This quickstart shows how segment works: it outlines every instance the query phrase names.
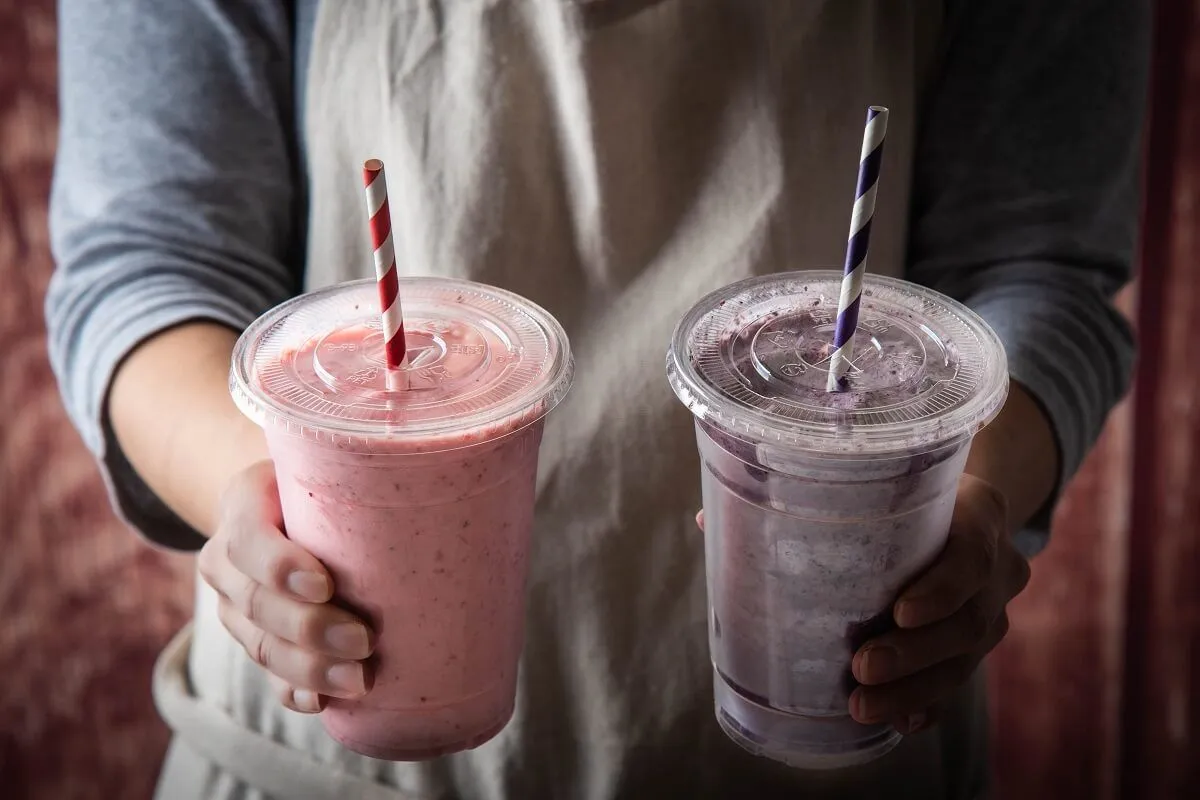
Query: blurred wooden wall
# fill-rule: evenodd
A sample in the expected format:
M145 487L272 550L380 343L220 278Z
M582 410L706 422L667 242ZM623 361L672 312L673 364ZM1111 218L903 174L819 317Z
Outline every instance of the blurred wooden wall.
M57 126L54 0L0 0L0 677L0 797L10 800L133 800L150 796L168 732L153 710L149 673L158 650L190 614L191 558L165 555L142 544L112 517L93 461L65 417L46 357L42 303L51 268L45 215Z
M1034 800L1051 797L1096 800L1170 800L1200 797L1200 350L1200 77L1200 1L1160 0L1156 4L1156 35L1146 148L1146 167L1138 284L1121 299L1139 331L1139 364L1132 397L1115 412L1102 439L1058 510L1051 547L1035 561L1032 585L1015 603L1012 632L990 662L996 744L994 758L1001 799Z
M1200 116L1200 1L1173 0L1160 3L1153 110L1150 122L1138 317L1142 362L1136 383L1134 403L1131 516L1129 531L1121 728L1121 789L1123 798L1200 797L1200 351Z
M1115 412L1104 437L1059 509L1053 543L1035 562L1033 583L1014 608L1014 630L991 662L995 760L1000 800L1168 800L1200 796L1200 367L1192 342L1200 342L1200 241L1200 34L1198 0L1158 0L1159 28L1140 289L1122 297L1127 312L1137 317L1143 352L1135 397ZM56 122L53 0L0 0L0 410L0 644L0 797L100 800L148 797L168 735L150 704L149 675L155 652L190 613L191 559L166 555L140 544L111 516L95 468L63 416L45 356L41 303L51 268L44 222Z

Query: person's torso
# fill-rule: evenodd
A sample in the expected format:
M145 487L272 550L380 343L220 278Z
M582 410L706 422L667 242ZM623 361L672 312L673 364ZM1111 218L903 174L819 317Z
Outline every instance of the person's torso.
M935 57L941 12L939 0L705 0L366 0L352 4L321 2L312 35L304 128L309 186L308 288L373 274L359 168L365 158L380 157L387 166L398 267L402 275L435 274L468 278L514 290L547 308L567 328L579 367L570 397L549 419L543 443L519 698L514 720L496 739L473 752L422 765L378 763L340 749L314 721L279 709L257 669L227 640L202 589L191 665L198 693L227 708L243 723L355 774L371 776L423 797L449 790L477 798L724 796L733 788L763 795L825 783L745 754L724 739L713 719L704 586L703 542L693 520L701 501L692 420L665 383L664 354L675 320L711 289L754 274L842 263L865 111L873 103L892 109L868 268L899 275L904 260L912 150L920 94Z

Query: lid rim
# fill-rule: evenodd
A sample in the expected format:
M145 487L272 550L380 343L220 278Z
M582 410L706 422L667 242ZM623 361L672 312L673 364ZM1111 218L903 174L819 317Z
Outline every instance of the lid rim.
M776 415L722 392L706 380L692 359L692 335L704 318L729 302L775 284L785 287L795 283L840 285L841 273L832 269L776 273L748 278L712 291L699 300L675 326L666 360L668 379L678 399L699 419L719 426L735 435L750 436L763 443L797 447L832 456L881 455L919 449L934 449L963 436L972 436L993 420L999 412L1008 393L1007 359L998 336L980 316L958 301L917 284L891 277L867 274L863 291L874 288L897 290L910 296L936 302L980 340L981 363L975 366L979 376L967 400L945 412L943 417L925 417L927 427L917 431L922 419L885 423L888 427L850 423L855 414L872 414L873 410L830 410L825 420L803 420ZM843 421L848 427L839 429L836 422ZM788 297L788 292L780 291L779 297Z
M281 422L352 440L373 441L415 441L452 435L480 427L490 427L525 418L540 406L538 419L551 411L565 398L573 380L574 361L567 335L559 322L541 306L511 291L478 282L455 278L431 276L400 277L401 293L405 284L437 287L447 292L464 291L489 294L521 311L549 343L547 353L553 356L536 388L517 393L483 410L464 415L398 423L379 420L334 418L321 413L288 406L278 397L262 388L255 379L254 355L260 350L262 332L286 319L293 309L357 291L375 292L376 280L368 278L344 282L292 297L261 315L240 335L233 352L229 377L230 393L239 410L260 427ZM363 321L374 317L366 314Z

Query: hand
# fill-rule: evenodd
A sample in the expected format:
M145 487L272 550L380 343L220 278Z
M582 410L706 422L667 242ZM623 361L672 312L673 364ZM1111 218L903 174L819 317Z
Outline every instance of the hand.
M935 720L938 701L967 681L983 657L1002 640L1009 628L1005 605L1027 585L1030 574L1028 562L1013 546L1009 537L1008 506L1004 496L989 483L969 474L961 478L947 545L933 565L901 593L892 610L897 628L864 644L853 657L853 675L861 684L850 697L850 714L861 723L892 722L903 735L929 727Z
M373 651L373 636L360 619L328 602L333 596L333 580L320 561L287 538L282 531L282 515L272 462L263 460L235 476L222 495L216 532L199 553L200 576L220 594L219 616L223 624L254 660L269 672L284 706L303 713L320 712L324 695L349 698L361 696L370 688L370 675L362 661Z

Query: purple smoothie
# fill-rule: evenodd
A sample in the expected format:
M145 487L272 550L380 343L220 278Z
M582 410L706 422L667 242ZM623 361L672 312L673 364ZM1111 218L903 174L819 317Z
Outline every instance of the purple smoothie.
M856 648L892 625L890 607L899 590L934 559L944 545L957 486L973 434L997 412L1007 387L1003 352L990 329L962 305L908 283L871 277L867 281L847 392L824 391L840 277L835 273L795 273L743 282L706 298L680 323L667 364L673 387L696 415L705 515L710 637L718 719L732 739L752 751L801 767L830 768L862 763L888 752L900 739L890 725L862 726L848 716L848 698L855 685L849 669Z

